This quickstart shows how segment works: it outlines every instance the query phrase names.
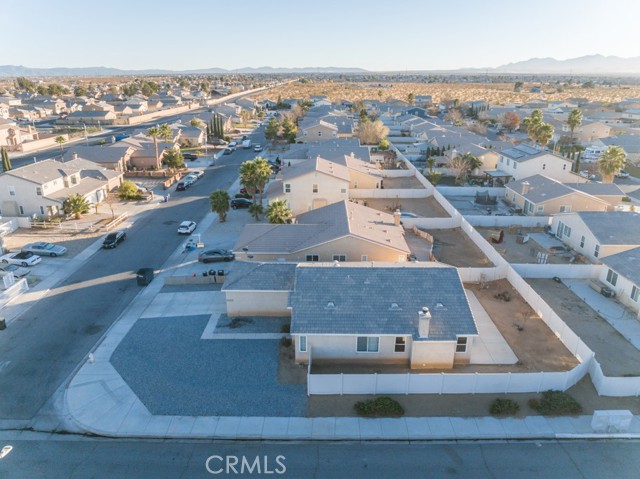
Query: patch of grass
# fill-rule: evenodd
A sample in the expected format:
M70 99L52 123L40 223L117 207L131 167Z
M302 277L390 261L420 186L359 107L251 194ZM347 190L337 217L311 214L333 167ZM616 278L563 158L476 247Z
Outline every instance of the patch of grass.
M404 414L404 410L398 402L389 397L383 396L375 399L358 402L353 406L358 415L365 417L400 417Z
M520 407L517 402L510 399L500 398L496 398L492 403L489 410L492 415L515 415L519 411Z
M550 390L542 393L542 397L540 400L536 399L529 400L529 406L536 411L544 415L570 415L582 413L582 407L570 394L563 392Z

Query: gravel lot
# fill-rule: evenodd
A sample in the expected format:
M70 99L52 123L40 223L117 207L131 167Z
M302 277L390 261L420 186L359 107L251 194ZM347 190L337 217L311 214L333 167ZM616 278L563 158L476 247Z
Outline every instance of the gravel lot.
M279 340L200 340L201 335L209 319L207 315L194 316L139 319L114 353L110 361L153 415L221 416L303 416L306 410L307 400L305 384L279 384L278 379Z

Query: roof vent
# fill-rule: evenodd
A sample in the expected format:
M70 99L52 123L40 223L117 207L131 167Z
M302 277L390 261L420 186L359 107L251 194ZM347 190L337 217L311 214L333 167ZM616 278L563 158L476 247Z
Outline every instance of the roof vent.
M446 308L443 303L438 302L437 304L436 302L434 309L437 310L446 310Z
M388 309L393 310L401 310L401 309L397 303L391 303L390 308Z

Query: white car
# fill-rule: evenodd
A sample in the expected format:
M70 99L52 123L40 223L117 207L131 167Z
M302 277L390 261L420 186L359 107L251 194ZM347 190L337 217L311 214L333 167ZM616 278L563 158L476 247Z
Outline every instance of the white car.
M201 170L193 170L195 171L191 171L189 175L195 175L197 179L199 179L203 177L205 173Z
M617 173L614 175L618 178L621 178L626 179L624 178L629 178L629 173L624 170L622 170Z
M0 270L1 274L12 274L16 280L27 275L31 272L29 269L13 264L4 264L0 266Z
M184 221L179 225L178 230L177 230L179 234L191 234L195 229L197 225L197 223L193 221Z
M198 178L196 175L190 174L188 175L186 175L182 180L183 182L188 183L191 185L196 182Z
M0 257L0 261L4 263L13 264L25 267L29 266L33 266L37 264L41 261L41 257L30 252L20 252L16 253L12 253L6 254Z

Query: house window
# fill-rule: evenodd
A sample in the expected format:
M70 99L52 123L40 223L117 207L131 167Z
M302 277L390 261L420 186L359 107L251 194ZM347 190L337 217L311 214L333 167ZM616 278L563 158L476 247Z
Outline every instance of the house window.
M284 192L286 193L290 193L291 191L291 185L289 184L285 184L284 187Z
M379 348L379 337L367 337L363 336L361 337L357 337L357 352L378 352Z
M546 168L546 164L543 164L542 167L543 170L547 169Z
M318 131L318 136L321 137L322 136L322 132L320 131Z
M537 213L540 214L544 212L544 206L538 206L537 209Z
M632 288L631 294L630 296L633 301L638 302L640 295L640 289L634 285Z
M38 207L40 208L40 211L43 216L45 213L45 208L42 206Z
M24 215L24 210L22 206L19 206L19 211L21 215Z
M345 262L346 260L346 255L333 255L333 261L338 261Z
M318 193L318 184L313 184L312 187L312 192L314 193Z
M566 213L571 211L571 206L560 206L559 212L562 213Z
M15 187L11 186L9 186L9 195L12 196L16 196L16 194Z
M572 229L565 224L564 227L564 233L562 234L568 238L570 238Z
M36 194L39 196L43 195L42 194L42 188L40 187L36 187Z
M585 237L586 236L582 235L580 241L580 247L583 248L584 248L585 242Z
M599 256L600 249L600 245L596 245L594 249L594 257L598 258Z
M394 352L405 352L406 344L406 342L405 337L396 337L395 340Z
M341 188L341 194L346 194L347 191L346 188Z
M501 155L499 160L501 164L502 163L504 162L504 157L502 156Z
M306 261L309 262L318 262L319 260L319 256L317 255L306 255Z
M305 336L299 336L298 346L299 352L307 352L307 337Z
M467 351L467 342L468 338L466 337L459 337L457 338L456 349L456 353L466 353Z
M366 255L361 255L361 261L368 261L368 256Z
M606 281L612 285L615 286L617 282L618 276L618 274L613 271L614 270L609 269L607 274Z
M76 185L77 183L77 179L75 175L73 176L71 176L71 183L72 185Z
M566 170L567 165L565 164L567 163L563 164L563 170Z
M506 165L509 166L510 162L510 161L508 158L506 161Z
M517 169L517 164L515 161L513 167L514 170Z

